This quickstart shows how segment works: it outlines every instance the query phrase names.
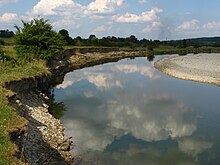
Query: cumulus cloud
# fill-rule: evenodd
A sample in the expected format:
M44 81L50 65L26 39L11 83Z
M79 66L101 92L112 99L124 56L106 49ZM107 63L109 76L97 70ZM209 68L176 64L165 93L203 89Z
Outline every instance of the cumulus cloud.
M114 10L120 7L124 4L124 0L95 0L95 1L90 3L87 8L88 10L100 13L110 13L116 11Z
M155 22L159 22L160 18L158 15L158 13L160 13L164 10L154 7L156 8L152 8L150 11L142 12L141 15L138 15L130 13L126 13L125 15L119 16L114 16L113 19L115 22L126 23L139 23L150 22L154 23Z
M214 21L210 22L209 22L203 25L203 27L206 31L207 30L220 29L220 22Z
M198 24L199 21L195 19L194 19L190 21L186 21L184 22L175 29L179 31L184 30L194 30L199 29Z
M19 19L18 15L15 13L5 13L1 16L0 17L0 21L3 22L7 23L12 22L13 22Z
M51 0L39 0L41 1L37 3L33 8L33 12L34 14L45 15L57 15L57 11L55 10L59 10L59 8L63 7L70 8L68 7L72 6L76 4L71 0L55 0L57 1Z

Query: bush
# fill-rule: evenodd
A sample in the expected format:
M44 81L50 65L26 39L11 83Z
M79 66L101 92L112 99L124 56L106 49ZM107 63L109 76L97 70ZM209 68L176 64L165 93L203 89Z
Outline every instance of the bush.
M29 22L25 22L22 20L23 27L22 28L17 26L14 27L16 28L15 41L16 46L15 48L17 52L18 57L21 58L28 60L37 59L46 59L52 56L57 52L61 50L62 50L62 46L64 45L64 40L62 36L53 30L52 29L52 25L48 23L48 20L44 20L43 18L35 18Z

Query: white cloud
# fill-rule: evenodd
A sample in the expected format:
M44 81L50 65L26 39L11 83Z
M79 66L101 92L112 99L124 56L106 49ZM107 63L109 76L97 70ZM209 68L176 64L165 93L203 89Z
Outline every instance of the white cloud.
M71 26L72 29L79 29L80 28L80 24L76 23L74 20L68 19L61 19L63 20L59 20L55 21L52 23L53 27L58 28L62 28L66 27L67 28Z
M164 10L154 7L156 8L152 8L150 11L142 12L141 15L138 15L130 13L126 13L125 15L119 16L114 16L113 19L115 22L126 23L137 23L152 22L152 23L156 22L160 22L160 17L159 19L158 13L160 13Z
M15 13L5 13L1 16L0 17L0 21L3 22L7 23L12 22L13 22L19 19L18 15Z
M194 19L190 21L186 21L184 22L176 28L177 31L186 30L195 30L199 29L198 23L199 21L195 19Z
M111 30L112 27L110 26L106 27L108 26L101 25L103 26L99 26L93 30L93 34L98 34L98 33L107 31Z
M117 8L121 7L124 3L124 0L95 0L95 1L90 3L87 8L88 10L100 13L109 13L114 12Z
M215 29L213 30L217 29L215 30L220 29L220 22L214 21L210 22L208 22L208 23L203 25L204 30L212 30Z
M140 21L140 16L139 16L135 14L129 13L127 13L123 15L118 17L117 16L113 17L113 20L116 22L124 23L123 22L129 23L133 22L131 23L136 23Z
M67 8L76 4L71 0L59 0L53 1L55 0L40 0L40 2L38 2L38 4L33 7L33 12L34 14L45 15L56 15L57 13L56 9L57 10L59 10L60 7L67 7Z
M140 3L144 3L148 1L147 0L136 0Z

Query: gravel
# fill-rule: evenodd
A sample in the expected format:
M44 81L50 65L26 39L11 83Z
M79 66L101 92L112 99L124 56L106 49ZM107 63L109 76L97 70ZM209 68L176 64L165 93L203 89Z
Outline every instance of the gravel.
M200 82L208 83L220 86L220 54L215 53L217 54L192 54L184 56L171 57L162 59L158 61L154 64L156 68L165 73L174 77L186 80L190 80Z

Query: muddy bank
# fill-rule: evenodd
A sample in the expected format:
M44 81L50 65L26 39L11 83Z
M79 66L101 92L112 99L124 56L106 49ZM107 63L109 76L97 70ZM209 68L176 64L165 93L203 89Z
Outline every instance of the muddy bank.
M54 118L48 111L48 105L46 104L50 98L49 88L59 83L61 83L66 73L78 69L104 63L117 61L124 58L133 58L139 56L147 56L147 52L122 52L103 49L99 52L96 48L95 50L80 51L73 49L57 54L49 60L48 65L52 75L44 75L36 77L28 78L19 81L15 81L7 83L3 86L14 92L14 95L10 96L10 102L17 110L18 114L24 117L28 122L27 127L27 131L22 134L26 134L26 136L18 136L22 137L19 142L21 154L29 164L72 164L77 161L69 152L72 144L71 138L66 138L64 134L64 128L60 120Z
M186 80L190 80L199 82L208 83L220 86L220 63L219 65L220 58L220 54L216 53L217 54L203 54L191 55L174 57L162 59L160 60L155 63L155 67L165 73L174 77Z

